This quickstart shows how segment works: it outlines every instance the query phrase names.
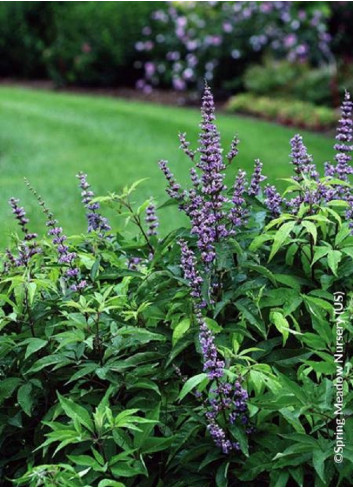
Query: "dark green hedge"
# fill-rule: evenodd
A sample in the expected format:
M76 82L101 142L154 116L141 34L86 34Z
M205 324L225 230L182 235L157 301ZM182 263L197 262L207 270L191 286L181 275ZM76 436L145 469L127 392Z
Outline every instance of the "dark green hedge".
M134 63L136 55L134 45L141 35L141 31L152 11L156 9L156 2L92 2L0 2L0 76L34 78L51 77L57 84L72 83L101 85L134 83L137 73Z

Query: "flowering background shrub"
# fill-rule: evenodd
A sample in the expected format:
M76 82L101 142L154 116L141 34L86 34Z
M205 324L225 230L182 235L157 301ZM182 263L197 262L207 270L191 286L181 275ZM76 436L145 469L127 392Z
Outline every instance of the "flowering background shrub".
M350 27L353 10L349 2L270 2L266 1L242 2L147 2L102 3L93 1L88 3L32 2L4 2L0 8L0 76L31 79L49 78L59 85L71 84L97 86L136 86L149 93L152 86L173 87L179 90L196 87L200 91L205 77L227 94L244 89L243 74L252 63L263 63L263 55L271 55L275 60L286 59L293 65L306 63L312 68L330 65L330 81L323 75L321 86L330 92L336 83L337 66L339 77L351 63L351 36ZM344 88L351 88L352 78L350 67L343 83ZM339 105L339 99L334 92L329 102Z
M158 234L158 208L151 198L137 205L132 194L136 186L96 198L84 172L77 175L87 222L87 233L68 239L52 211L27 181L47 224L48 238L38 239L20 202L14 198L9 202L20 229L17 244L3 253L0 288L1 340L0 426L1 477L4 484L19 486L237 486L241 485L286 486L348 486L352 481L352 326L352 187L349 182L352 141L352 102L346 93L335 143L335 162L328 162L321 176L300 134L290 140L290 157L293 173L283 194L267 181L261 160L255 160L252 176L238 169L233 188L225 188L225 168L236 163L242 146L237 137L222 151L210 88L205 87L198 145L189 142L185 133L179 135L181 149L190 161L190 187L182 188L165 159L159 163L167 184L168 200L160 206L174 206L186 215L190 224L163 237ZM336 345L334 300L337 290L346 297L342 316L344 345L341 378L346 442L342 464L334 463L336 368L334 353ZM107 206L121 218L121 228L113 229L103 214ZM124 226L129 221L137 231L132 237Z
M191 86L202 86L204 77L209 80L214 79L218 86L224 81L241 75L245 65L251 60L260 59L261 54L266 50L280 57L286 56L292 62L305 59L315 63L322 61L328 61L331 55L329 45L330 36L327 31L324 11L316 8L303 9L295 2L245 2L181 2L166 9L156 10L152 15L151 24L143 28L141 41L136 43L136 49L145 55L146 61L144 65L145 77L138 82L138 86L146 91L159 84L172 84L176 90L183 90Z

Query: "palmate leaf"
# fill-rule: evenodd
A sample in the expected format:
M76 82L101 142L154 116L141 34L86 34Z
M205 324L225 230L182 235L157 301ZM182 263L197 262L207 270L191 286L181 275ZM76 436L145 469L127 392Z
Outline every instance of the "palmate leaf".
M75 444L85 442L83 441L91 439L89 436L83 436L74 429L69 429L64 427L61 429L55 429L55 424L51 423L43 422L43 424L46 424L56 430L46 434L47 439L38 447L35 449L38 450L47 447L54 443L60 442L56 449L54 453L56 453L66 446L70 444Z

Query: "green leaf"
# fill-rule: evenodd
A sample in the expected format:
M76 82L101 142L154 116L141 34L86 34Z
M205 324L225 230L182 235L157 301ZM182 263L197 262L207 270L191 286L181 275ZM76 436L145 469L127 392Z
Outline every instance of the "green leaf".
M97 258L95 262L93 264L90 273L90 277L93 283L95 281L98 275L100 266L100 258Z
M74 373L66 383L67 384L74 381L86 376L92 373L98 369L98 364L93 364L85 366L84 366Z
M296 243L292 243L288 248L286 254L286 256L285 260L286 264L292 266L294 261L295 256L299 248L298 244Z
M283 315L281 312L275 311L270 313L270 319L273 324L274 324L278 331L282 334L283 338L283 346L285 346L287 340L289 335L289 328L290 330L289 324L287 320Z
M245 433L244 428L238 426L238 425L234 424L230 426L230 430L235 439L239 442L240 448L244 455L247 457L249 456L248 436Z
M296 223L295 221L291 221L283 224L276 233L274 237L273 243L268 261L271 261L272 259L281 247L288 237L293 229L295 227Z
M176 436L172 436L167 438L157 437L149 437L145 439L140 449L142 454L143 453L145 454L150 453L154 453L162 451L167 449L170 448Z
M65 398L58 393L58 397L60 404L64 411L66 415L73 420L76 420L83 426L93 433L94 431L94 427L93 422L87 410L81 406L77 404L70 399Z
M307 232L312 236L314 244L316 244L317 238L317 229L314 223L306 220L304 220L303 222L302 220L302 225L306 228Z
M321 246L316 246L314 249L314 256L312 261L312 265L322 258L327 255L332 248L331 247Z
M90 467L95 471L104 471L104 467L97 462L93 457L86 455L67 455L68 458L77 465Z
M36 283L32 282L30 282L27 284L28 296L28 301L30 306L33 305L35 295L37 287Z
M301 341L302 341L310 347L314 349L315 350L325 350L326 348L326 343L324 339L320 336L316 334L308 332L301 336Z
M330 250L328 253L327 257L328 259L328 265L331 270L336 277L337 275L337 271L338 265L341 260L342 256L342 254L340 251L336 250Z
M217 487L227 487L228 485L228 471L230 463L231 462L225 461L219 467L216 473L216 479L215 477Z
M302 363L304 363L310 366L317 374L321 374L330 375L334 374L336 370L336 366L332 363L330 363L322 361L311 361L307 360Z
M10 377L0 381L0 402L10 397L21 382L22 382L20 378L16 377Z
M255 251L264 243L271 240L272 238L272 236L270 235L263 234L256 236L252 242L251 242L249 247L249 251Z
M127 390L132 389L139 389L139 390L143 389L152 390L156 392L160 397L161 394L158 386L156 383L149 379L142 379L139 381L135 382L132 384L126 386Z
M341 249L342 252L353 259L353 247L345 247Z
M216 334L221 332L223 328L217 323L214 319L206 317L204 320L209 330Z
M242 264L244 268L248 268L251 270L253 270L266 277L272 282L272 284L276 286L276 281L275 277L272 272L265 267L260 265L255 264L255 263L246 262Z
M20 387L17 393L17 400L19 404L25 413L29 416L31 415L31 410L34 402L34 398L31 394L33 386L30 382L28 382Z
M48 366L56 364L56 366L61 365L67 365L72 363L74 362L63 355L59 354L52 354L54 355L49 355L40 359L35 362L32 366L26 373L30 373L37 372L43 369Z
M98 483L98 487L126 487L123 483L115 481L111 479L103 479Z
M185 318L174 328L172 338L172 345L175 346L175 345L184 335L189 329L191 323L189 318Z
M181 400L190 392L197 386L202 382L208 379L207 373L201 373L194 376L187 380L182 389L178 397L179 400Z
M349 225L343 225L337 234L335 238L335 246L337 246L349 236L351 232L351 229L347 226Z
M280 274L275 274L274 276L276 280L277 281L282 284L286 285L289 287L299 291L301 287L301 279L292 275Z
M48 341L38 338L30 338L28 342L28 344L25 355L26 360L29 356L43 348L43 347L47 345Z
M321 449L314 449L312 455L312 461L316 472L320 478L324 483L326 482L325 473L325 460L328 458L329 454L320 450Z
M283 408L279 410L279 411L289 424L299 433L305 433L305 430L298 418L299 418L299 413L295 412L288 408Z

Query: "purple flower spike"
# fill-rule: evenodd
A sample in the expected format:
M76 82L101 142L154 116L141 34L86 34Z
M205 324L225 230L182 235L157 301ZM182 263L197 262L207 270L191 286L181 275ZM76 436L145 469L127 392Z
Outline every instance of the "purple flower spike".
M215 109L213 97L210 89L206 83L202 103L201 113L202 117L200 139L199 138L200 146L199 151L201 155L200 160L197 166L201 169L202 173L203 193L215 197L215 205L222 201L220 193L226 189L223 183L225 166L222 160L222 150L220 144L220 138L219 133L214 123L215 117ZM216 211L219 211L216 206Z
M79 270L74 263L77 257L77 253L69 251L69 246L66 244L67 236L63 234L63 229L58 224L57 220L53 216L49 209L43 208L48 217L48 220L46 224L48 228L48 235L52 237L52 241L57 250L59 263L68 266L65 270L64 279L69 282L72 280L76 281L69 287L74 291L80 291L87 285L85 280L78 282Z
M350 94L346 90L344 100L341 106L341 117L337 130L336 140L338 141L334 146L334 148L337 152L335 159L337 163L336 170L337 177L342 180L347 180L347 175L353 173L353 168L348 164L352 159L351 153L353 150L352 139L353 141L353 127L352 114L353 104L350 98Z
M303 180L304 175L308 177L316 179L318 178L318 174L315 167L312 163L312 156L307 153L307 149L303 142L303 138L298 134L292 138L290 142L291 146L291 154L290 154L296 175L294 179L299 182Z
M29 232L28 227L29 220L26 216L25 208L19 206L19 200L12 197L9 201L9 205L11 206L13 213L20 227L23 234L23 241L19 244L18 251L18 256L16 259L9 250L7 253L8 267L13 266L24 266L28 265L30 258L41 251L36 242L34 241L38 234Z
M81 190L82 202L87 210L86 216L88 223L88 232L97 231L102 238L106 232L111 230L110 226L107 219L103 217L97 212L101 205L98 202L94 203L92 201L94 197L94 192L90 189L90 185L87 181L87 175L82 172L80 172L77 176L80 182L80 186Z
M151 203L147 208L146 211L146 222L148 227L148 231L147 232L148 236L152 236L157 235L157 229L159 225L159 222L156 213L155 205Z
M196 300L198 305L203 305L201 301L201 285L203 281L196 268L196 258L192 250L188 247L187 243L183 240L179 240L178 243L181 248L181 268L183 272L185 278L189 283L191 290L191 296Z
M197 189L200 187L201 181L195 168L193 166L190 170L190 175L193 186Z
M227 438L224 430L213 420L211 420L211 422L206 426L216 446L221 449L224 454L226 455L230 453L235 446L233 448L233 446L232 442L228 439Z
M237 156L239 151L238 148L239 140L237 136L235 136L232 141L231 144L230 150L227 155L226 157L229 163L231 163L236 156Z
M234 227L238 227L246 223L247 210L245 207L246 202L244 197L245 191L245 180L246 174L244 170L239 170L234 185L234 190L232 200L233 206L230 213L230 219Z
M263 164L262 163L259 159L256 159L255 162L254 171L251 178L250 186L248 191L248 195L251 196L256 196L259 194L260 190L260 183L265 180L266 180L267 176L266 178L262 173Z
M159 162L159 166L162 171L163 172L168 183L168 185L167 192L170 197L177 200L183 200L184 193L181 191L181 187L176 181L168 166L168 162L165 160L160 160Z
M214 379L223 377L224 373L224 368L225 366L224 361L219 359L215 342L214 336L206 324L201 315L200 311L196 311L196 315L200 330L199 337L203 359L203 371L207 373L208 377L212 380Z
M185 154L193 161L196 153L193 151L189 149L190 144L191 143L186 140L186 133L179 133L180 149L182 149Z

